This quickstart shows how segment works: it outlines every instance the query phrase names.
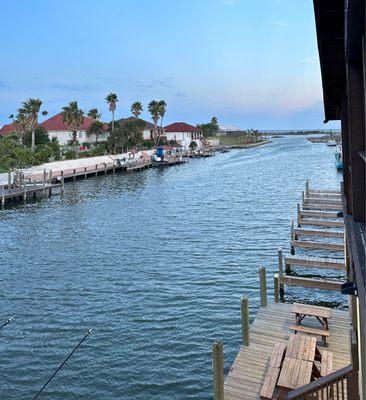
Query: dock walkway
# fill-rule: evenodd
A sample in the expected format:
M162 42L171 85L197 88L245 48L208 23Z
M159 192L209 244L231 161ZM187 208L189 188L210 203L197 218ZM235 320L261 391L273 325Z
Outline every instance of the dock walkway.
M291 333L289 326L295 323L294 316L291 312L292 304L276 303L269 303L267 307L261 307L258 312L254 321L250 328L250 342L249 346L241 346L240 350L236 357L224 384L224 400L254 400L259 399L259 394L268 369L269 362L275 342L287 342ZM332 351L334 356L333 363L334 370L347 366L350 362L349 329L349 315L347 311L333 310L333 316L329 321L329 325L330 335L326 349ZM319 328L319 323L315 320L308 318L306 324L311 327L314 322L314 327ZM317 346L323 348L320 339Z

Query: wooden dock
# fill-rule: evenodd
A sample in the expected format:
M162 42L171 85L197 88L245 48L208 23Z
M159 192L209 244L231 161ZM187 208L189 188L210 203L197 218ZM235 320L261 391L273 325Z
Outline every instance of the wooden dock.
M250 328L250 341L248 346L241 346L238 354L235 359L225 380L224 387L224 400L257 400L268 369L269 362L275 343L280 342L287 342L291 333L288 327L294 323L294 316L291 312L292 304L274 303L269 303L268 306L260 308L253 323ZM330 333L327 350L332 351L334 356L333 363L334 370L347 366L350 362L349 329L349 315L347 311L333 310L334 315L329 321L329 327ZM309 319L307 325L311 326L311 319ZM314 319L315 328L319 326ZM321 347L321 342L318 340L318 347Z
M46 196L50 197L53 189L61 187L61 184L47 183L36 184L30 183L32 184L26 184L19 187L15 186L7 187L3 187L0 189L1 195L1 203L3 207L7 202L21 201L26 201L29 197L35 198L38 194L42 194Z

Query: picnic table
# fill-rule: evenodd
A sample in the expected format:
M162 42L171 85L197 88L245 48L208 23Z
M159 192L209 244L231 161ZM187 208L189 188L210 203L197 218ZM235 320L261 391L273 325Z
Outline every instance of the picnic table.
M300 332L321 336L325 346L326 344L326 337L329 337L329 327L328 320L332 317L332 313L331 309L324 307L308 305L294 303L291 312L295 314L296 324L290 326L290 329L295 331L295 333ZM321 323L322 327L321 329L301 325L302 321L307 317L314 317Z
M325 350L320 351L316 344L316 337L307 336L303 335L291 334L288 343L276 343L274 347L269 366L260 394L260 398L264 400L273 398L275 391L279 391L282 395L294 389L301 387L322 376L329 374L332 370L333 353ZM314 361L320 362L319 369Z

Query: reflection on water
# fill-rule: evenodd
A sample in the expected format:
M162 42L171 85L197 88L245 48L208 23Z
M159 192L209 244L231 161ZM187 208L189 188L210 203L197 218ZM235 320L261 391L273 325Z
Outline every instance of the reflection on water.
M133 174L114 174L67 183L64 194L9 208L0 213L1 242L2 246L0 307L2 318L15 314L15 320L1 331L0 342L1 359L0 398L19 399L30 398L89 327L93 327L93 334L47 389L44 397L58 399L211 399L211 343L219 338L224 340L226 370L231 363L240 343L240 297L249 295L252 319L259 305L258 265L266 266L268 273L268 291L273 292L273 275L277 267L277 250L280 246L289 255L290 226L307 177L316 187L338 188L340 177L335 170L332 150L322 144L309 144L303 136L274 140L273 144L249 150L237 150L208 159L192 160L189 164L163 169L152 169ZM292 300L303 299L345 306L337 294L295 288L286 290L286 298Z

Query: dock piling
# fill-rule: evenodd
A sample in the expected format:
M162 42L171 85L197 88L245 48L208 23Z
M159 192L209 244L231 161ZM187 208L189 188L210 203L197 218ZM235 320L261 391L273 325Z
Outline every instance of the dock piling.
M279 292L281 301L285 300L284 299L284 285L282 284L283 272L283 262L282 249L279 249L278 252L278 267L279 273L278 271L279 283Z
M5 204L5 189L3 185L2 187L2 196L1 203L3 207Z
M274 274L274 299L275 303L278 303L279 301L279 281L278 274Z
M224 400L224 376L223 353L223 343L220 341L213 343L212 354L212 360L213 382L214 400Z
M61 192L63 195L64 189L64 172L62 169L61 174Z
M46 188L45 190L46 180L46 169L44 169L43 172L43 183L42 181L43 187L43 192L45 196L46 193Z
M249 313L249 301L247 297L242 297L241 302L241 317L242 337L242 345L245 346L249 346L250 342L250 334Z
M302 191L302 204L305 204L305 193L306 192Z
M309 178L308 180L307 178L305 186L306 190L306 194L310 193L309 192L310 186Z
M301 214L300 207L300 203L297 203L297 219L298 227L302 226L301 225Z
M8 187L10 190L11 186L11 171L9 171L8 174Z
M266 271L264 267L260 267L259 269L260 285L260 293L261 305L262 307L266 307L267 305L267 294L266 275Z
M27 195L27 189L26 180L24 174L24 172L21 176L22 179L23 177L22 181L23 179L23 200L26 201Z
M96 163L95 170L95 176L99 175L98 174L98 166Z
M49 182L51 185L52 181L52 170L49 170L48 179L49 177Z

